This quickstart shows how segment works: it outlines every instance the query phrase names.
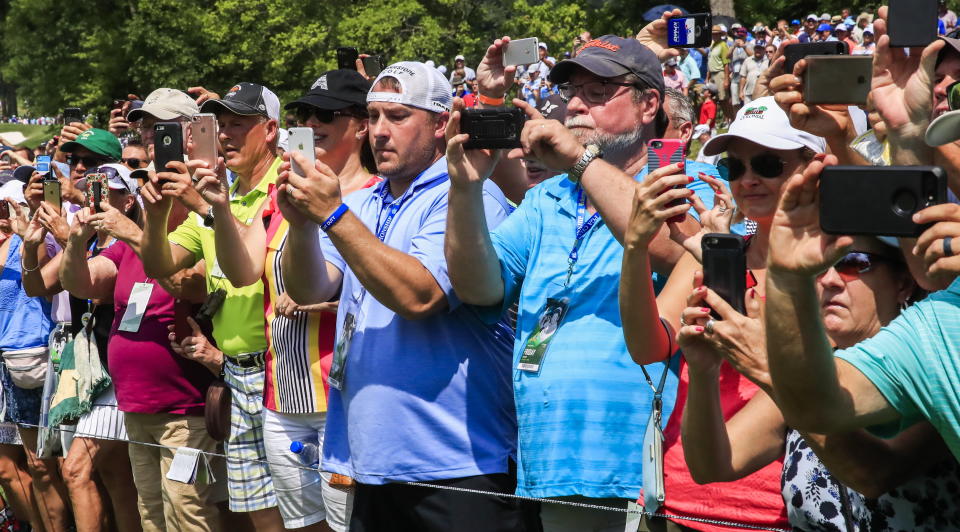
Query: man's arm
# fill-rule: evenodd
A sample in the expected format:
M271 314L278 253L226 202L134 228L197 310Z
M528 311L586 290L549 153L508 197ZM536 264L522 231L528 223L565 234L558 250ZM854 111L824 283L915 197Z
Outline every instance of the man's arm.
M339 292L342 281L342 272L325 259L320 243L320 230L318 225L308 220L298 224L291 222L290 227L281 257L281 268L286 293L295 301L308 305L327 302L335 298ZM286 214L292 207L284 208L284 200L281 200L281 208L289 221L291 217ZM279 194L285 194L285 189L278 187Z
M770 372L776 401L781 408L788 425L799 430L824 433L843 432L896 420L898 415L873 383L849 363L835 359L820 313L820 305L815 289L815 278L841 258L853 242L852 238L826 235L820 229L817 195L820 174L824 167L823 156L819 156L799 175L792 176L786 183L771 229L766 287L765 323ZM836 157L825 156L827 164L836 164Z
M247 226L235 217L230 210L229 195L225 173L225 166L221 160L218 172L199 166L199 161L191 161L188 165L193 166L197 190L201 191L203 199L212 206L214 215L215 246L220 268L233 285L238 287L251 285L260 280L263 274L266 255L266 233L261 220L263 211L270 200L266 199L253 218L254 222Z

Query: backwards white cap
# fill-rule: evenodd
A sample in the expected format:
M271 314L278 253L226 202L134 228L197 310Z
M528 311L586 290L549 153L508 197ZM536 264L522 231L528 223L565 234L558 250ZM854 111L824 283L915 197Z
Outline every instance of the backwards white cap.
M425 63L405 61L393 64L383 70L377 77L372 86L376 87L380 80L387 77L396 79L401 88L401 93L387 92L376 92L372 89L367 95L367 103L380 102L397 103L427 110L433 112L449 112L452 107L452 87L449 82L437 69L428 67Z
M713 137L705 144L703 150L705 155L715 155L725 152L731 139L742 138L768 148L779 150L788 150L806 147L817 153L825 153L827 144L824 139L792 127L786 114L779 106L772 95L754 100L744 106L737 114L727 133Z

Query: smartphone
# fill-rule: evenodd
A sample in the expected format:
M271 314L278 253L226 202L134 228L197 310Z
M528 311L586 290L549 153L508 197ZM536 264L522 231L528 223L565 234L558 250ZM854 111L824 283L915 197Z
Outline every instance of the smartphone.
M361 59L366 75L371 78L374 78L380 74L384 67L383 57L379 55L369 55Z
M0 219L9 219L10 217L9 213L10 211L9 207L9 203L4 199L0 199Z
M312 128L306 127L295 127L289 129L288 145L290 152L297 152L307 159L312 166L315 161L314 133ZM305 171L291 157L291 168L293 172L300 176L305 176Z
M685 151L686 145L682 140L676 139L653 139L648 142L648 160L647 167L648 173L652 172L666 166L679 163L685 161ZM667 221L678 223L684 221L686 214L672 217ZM685 204L686 202L683 199L668 203L667 208Z
M866 105L872 84L873 62L872 56L811 55L806 57L807 65L804 75L804 102L811 104L833 104Z
M535 37L513 40L503 47L503 62L504 66L513 65L527 65L535 63L539 61L539 40Z
M95 212L103 212L100 203L108 201L107 193L109 189L108 186L107 175L102 173L92 173L85 176L86 182L86 195L87 205Z
M747 274L745 253L746 247L744 238L736 234L722 233L711 233L703 236L701 242L704 285L711 289L736 310L742 314L746 314L745 304L746 280ZM715 319L720 317L714 310L711 314Z
M925 47L937 38L938 30L938 0L889 0L887 22L888 20L888 33L891 47Z
M336 50L337 68L339 69L356 70L356 61L359 57L359 53L356 47L338 47Z
M64 109L63 115L64 119L64 124L68 125L75 122L80 123L84 122L83 115L81 109L77 107L68 107Z
M799 60L811 55L848 55L849 51L846 43L842 41L830 41L828 42L802 43L789 45L784 48L784 55L785 59L784 68L784 72L788 73L792 73L795 66Z
M702 13L670 18L667 23L668 27L667 39L669 47L681 48L696 47L694 48L709 47L711 43L712 15L708 13Z
M34 165L33 165L38 173L43 174L50 173L50 166L52 158L48 155L38 155L35 160Z
M947 202L947 176L943 168L931 166L876 167L872 166L832 166L824 169L821 175L819 186L820 208L820 224L823 231L830 234L917 237L929 226L916 224L912 220L913 214L927 207Z
M527 118L525 113L518 108L510 109L466 109L461 112L461 133L466 133L470 135L470 139L464 145L464 149L495 149L520 147L520 135Z
M190 155L190 158L204 161L208 163L210 169L216 170L219 152L218 129L215 113L199 113L192 116L189 131L189 135L192 142L193 151Z
M183 161L183 136L181 124L178 122L157 122L154 127L155 132L154 143L154 163L156 172L164 172L170 170L165 166L172 161Z
M53 179L45 179L42 181L43 193L43 200L56 210L59 215L62 207L61 184L58 179Z
M174 309L175 316L174 331L175 337L178 341L188 337L192 336L193 332L192 328L186 318L192 316L193 310L193 304L188 301L176 299Z

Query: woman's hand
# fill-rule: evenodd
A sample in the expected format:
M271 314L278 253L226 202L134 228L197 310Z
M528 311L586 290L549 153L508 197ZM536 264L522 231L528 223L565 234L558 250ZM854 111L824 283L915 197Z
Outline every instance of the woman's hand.
M176 339L175 324L168 325L169 332L168 337L172 350L179 355L187 359L199 363L216 375L219 375L224 361L224 354L211 344L192 317L186 317L191 329L191 334L183 339Z
M695 194L690 197L692 208L697 212L700 219L701 227L700 231L691 236L679 231L673 230L674 226L670 225L671 229L670 233L671 239L681 245L699 261L702 262L702 251L701 242L704 235L712 233L730 233L730 228L732 224L735 212L734 204L730 190L723 182L707 174L701 172L698 177L710 186L714 193L714 206L708 210L701 199Z
M703 272L696 272L694 282L695 288L687 300L688 307L681 313L681 328L678 332L678 340L689 365L707 370L714 361L703 354L711 352L726 359L738 372L765 389L772 389L768 368L764 327L761 318L761 306L756 288L749 289L745 296L746 315L741 314L708 287L702 286ZM711 318L711 308L719 315L719 319ZM692 349L693 356L687 353Z
M686 214L692 206L686 202L694 193L686 187L693 179L683 174L684 163L678 163L661 168L651 173L641 182L637 184L633 209L624 239L624 249L645 249L658 233L664 223L674 217ZM682 205L669 206L669 204L678 200L684 201Z
M66 220L65 212L60 208L60 212L48 203L42 202L36 212L35 216L43 227L52 234L57 242L61 247L65 247L70 233L70 228Z
M122 212L115 208L106 201L102 201L100 204L102 211L88 216L88 223L98 230L105 231L111 236L119 240L129 243L140 238L142 232L139 226L132 220Z

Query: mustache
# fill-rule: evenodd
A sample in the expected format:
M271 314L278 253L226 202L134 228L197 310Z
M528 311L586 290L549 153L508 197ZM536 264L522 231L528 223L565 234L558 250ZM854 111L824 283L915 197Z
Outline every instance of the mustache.
M583 127L592 128L593 126L586 117L578 116L572 116L574 117L567 118L564 123L565 127L569 128L574 127Z

